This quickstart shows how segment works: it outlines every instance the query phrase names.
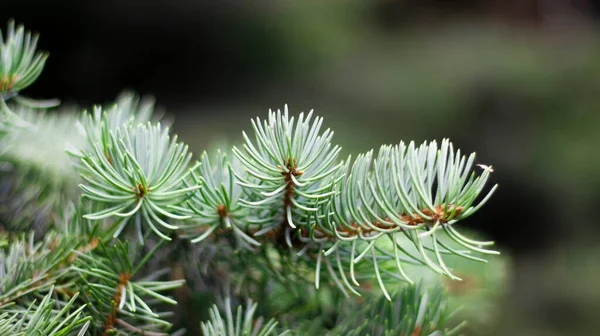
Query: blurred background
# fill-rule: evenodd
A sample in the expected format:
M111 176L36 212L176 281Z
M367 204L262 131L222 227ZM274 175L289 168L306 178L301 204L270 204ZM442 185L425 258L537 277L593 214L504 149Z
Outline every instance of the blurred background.
M366 151L381 144L450 138L459 149L478 154L478 163L494 165L493 181L501 186L486 207L464 224L497 241L502 252L511 258L506 297L502 299L503 312L493 319L494 326L480 334L499 335L598 335L600 303L600 231L595 214L600 202L600 72L600 0L476 0L268 1L133 0L127 1L19 1L3 2L0 23L12 18L41 34L40 46L51 53L43 75L25 94L38 98L56 98L83 106L112 101L125 88L156 97L158 104L175 120L174 129L195 153L219 144L235 145L241 141L241 131L250 129L249 119L287 105L293 114L314 109L336 133L334 140L343 146L345 155Z

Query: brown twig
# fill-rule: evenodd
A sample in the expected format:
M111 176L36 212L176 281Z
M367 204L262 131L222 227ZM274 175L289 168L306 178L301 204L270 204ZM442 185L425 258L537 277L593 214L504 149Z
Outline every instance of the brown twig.
M421 336L423 331L422 332L422 327L420 325L416 325L413 331L410 336Z
M227 211L227 207L223 204L219 204L217 207L217 212L221 218L222 219L226 218L229 215Z
M14 85L19 77L19 75L17 74L13 74L12 76L6 75L0 77L0 89L1 91L5 91L11 89Z
M79 252L85 253L91 251L97 247L99 243L99 241L98 237L93 237L87 245L81 246L76 250ZM69 257L67 261L72 262L77 258L77 253L73 252Z
M284 190L283 205L284 211L282 221L278 227L265 234L266 237L274 241L281 246L287 246L285 239L285 230L289 224L287 218L287 209L293 207L292 199L295 195L294 189L295 184L292 178L303 174L305 172L297 170L297 163L295 159L285 161L287 170L286 172L281 166L278 166L282 171L286 185ZM430 208L421 209L420 213L432 219L426 218L417 213L402 213L398 214L402 221L408 224L414 226L425 223L434 223L439 222L443 225L450 220L449 216L453 211L455 216L464 211L464 207L451 204L440 204L435 207L433 212ZM352 222L349 227L343 226L337 230L350 236L357 235L359 230L364 234L370 234L377 229L361 227L357 222ZM315 232L323 238L334 240L338 239L335 235L328 233L316 226ZM369 224L377 228L386 229L395 229L399 225L390 225L384 224L379 221L374 221ZM309 237L309 229L305 227L301 227L300 234L305 238ZM293 246L302 247L303 243L297 238L292 241ZM390 218L386 217L385 222L391 222Z
M104 326L104 332L103 336L108 336L110 330L114 329L115 322L117 322L117 318L116 316L118 311L118 307L120 304L122 298L121 294L122 292L122 288L127 285L132 275L128 272L124 272L119 275L119 279L113 299L113 306L110 313L107 315L106 320Z
M132 187L132 189L135 193L138 198L139 199L140 199L146 196L150 191L150 189L145 187L142 183L138 183L136 187Z
M284 189L283 206L283 218L279 226L265 235L277 242L277 245L282 247L287 246L285 235L285 230L290 224L288 221L288 209L294 207L292 200L295 195L294 189L295 185L294 180L291 178L304 174L304 172L297 169L298 166L295 158L291 158L285 161L287 172L281 166L277 166L283 171L281 173L284 177L284 181L286 184ZM292 239L292 245L295 246L300 247L304 244L297 239Z
M453 211L455 212L455 216L461 213L464 209L462 206L458 206L455 211L453 203L446 206L443 204L435 207L435 213L428 208L420 210L422 214L431 218L432 219L427 219L416 213L411 215L407 213L400 213L399 216L402 220L409 225L414 225L414 226L425 223L432 223L439 222L443 224L447 223L452 218L444 217L444 208L446 208L446 216ZM359 230L364 234L368 234L376 231L375 229L362 227L356 222L352 222L349 227L343 226L338 228L337 230L351 236L357 235ZM400 225L388 225L384 224L379 221L374 221L369 224L375 227L383 229L395 229ZM324 231L318 227L315 227L315 232L321 235L320 238L327 238L333 240L337 240L336 236ZM309 229L304 226L300 231L304 238L309 236ZM385 221L388 222L393 222L390 218L386 216Z
M295 158L285 161L287 171L280 166L277 167L282 170L281 174L284 178L285 185L283 197L283 218L279 226L264 235L280 246L287 246L285 239L285 230L289 224L287 218L287 211L295 205L291 202L295 195L294 188L296 185L292 177L300 176L305 172L298 170L298 165ZM451 204L441 204L434 207L434 211L428 208L421 209L420 213L402 213L398 214L401 220L409 225L417 225L427 223L434 223L438 222L445 225L450 219L450 214L454 212L453 217L464 211L464 207ZM361 227L358 222L354 222L347 226L338 227L338 231L351 236L357 235L359 231L368 235L377 229ZM338 238L334 235L316 227L314 232L322 238L327 238L333 240ZM378 221L372 221L371 226L382 229L395 229L400 225L388 225ZM310 233L308 228L302 227L299 232L304 238L308 238ZM296 236L292 241L292 245L296 247L301 247L304 245ZM385 222L393 222L390 218L386 217ZM221 209L219 208L219 214L221 214ZM430 217L430 219L424 217Z

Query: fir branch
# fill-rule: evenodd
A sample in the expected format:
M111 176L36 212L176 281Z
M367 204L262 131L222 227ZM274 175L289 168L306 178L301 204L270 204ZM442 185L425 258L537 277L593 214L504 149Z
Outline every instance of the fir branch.
M363 288L366 313L356 314L360 307L349 301L336 312L340 317L336 327L327 328L314 321L303 328L347 335L450 335L455 331L446 329L447 313L441 290L423 291L421 287L405 286L398 292L388 291L389 281L413 281L403 267L413 264L426 267L451 279L460 279L449 261L454 258L484 262L480 254L498 254L488 248L494 243L468 238L455 229L455 224L477 212L497 189L484 190L493 168L481 165L482 173L473 172L474 155L464 156L448 141L389 146L338 162L339 146L331 144L332 130L321 131L323 119L309 113L290 118L287 110L269 113L267 120L253 119L254 139L243 133L245 144L232 150L237 161L229 163L220 151L213 167L205 151L191 171L189 149L161 123L152 124L153 102L126 93L109 107L95 107L78 119L73 113L60 116L24 110L23 106L49 107L55 102L36 102L20 95L40 74L48 54L36 52L37 37L10 22L6 35L0 34L0 162L8 170L9 196L1 195L18 215L9 220L8 230L30 230L39 216L44 218L48 232L42 241L12 233L0 235L0 334L63 336L90 333L108 335L167 335L171 312L158 312L166 304L177 304L167 293L183 285L183 280L160 281L167 272L146 264L165 262L153 256L170 234L191 238L194 247L186 261L202 269L218 287L233 282L239 293L265 301L269 292L281 294L272 315L281 317L286 310L319 312L327 294L337 303L348 291L360 295L358 287ZM245 311L239 306L235 315L227 298L223 317L214 305L210 321L200 324L206 335L274 335L280 333L276 320L253 319L258 305L249 303ZM69 160L53 151L47 143L59 145L61 154L66 140L82 181L70 173ZM138 252L152 231L160 242L138 259ZM327 290L319 289L320 283L338 286ZM79 196L78 183L83 195L76 207L72 202ZM190 265L177 264L177 271L191 269ZM373 299L379 291L373 288L376 281L383 295ZM309 293L304 286L311 282L316 286ZM131 237L131 242L112 238ZM81 132L70 132L74 124ZM29 146L32 138L41 141Z
M21 105L33 108L47 108L57 106L60 102L57 100L38 101L21 96L20 91L31 85L40 75L49 53L36 51L38 38L37 34L32 35L29 31L25 31L24 27L20 24L15 30L15 24L12 20L8 22L8 27L5 36L0 29L0 125L3 129L7 124L5 122L10 121L8 125L21 123L5 102L12 98Z
M72 301L81 293L75 302L80 307L87 304L92 330L114 331L119 319L141 330L151 331L170 328L170 323L164 320L169 314L156 313L150 307L159 302L175 304L175 301L159 292L173 289L183 285L183 280L159 281L154 278L161 272L142 277L137 273L155 252L148 253L138 264L133 264L134 258L130 258L127 245L118 244L108 247L96 237L74 236L63 237L50 232L43 243L34 243L32 234L27 241L20 237L16 242L11 242L8 254L0 249L0 311L6 307L14 311L24 311L39 294L48 291L68 298Z

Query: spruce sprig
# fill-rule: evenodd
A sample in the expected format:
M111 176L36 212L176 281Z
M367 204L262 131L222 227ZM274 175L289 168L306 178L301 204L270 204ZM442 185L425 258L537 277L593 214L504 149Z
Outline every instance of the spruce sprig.
M154 233L166 240L171 240L162 230L174 230L178 227L169 223L163 218L169 218L178 220L189 219L190 215L181 215L171 212L170 207L179 205L185 201L188 192L195 190L199 186L183 187L182 179L187 172L191 156L186 145L177 142L177 137L170 138L167 128L162 128L160 123L153 125L149 123L132 126L126 124L109 133L105 143L94 142L92 151L85 151L81 160L81 177L86 183L80 185L86 198L105 205L103 210L86 214L85 218L99 220L111 217L120 218L120 224L114 234L115 238L120 235L131 218L134 222L139 241L143 243L144 235L142 224L149 226Z
M341 148L330 143L333 133L329 128L320 134L323 119L317 116L311 123L312 111L305 117L302 112L298 118L290 117L286 106L284 111L270 112L267 120L263 121L259 118L251 121L255 134L255 144L244 131L245 143L242 150L234 146L233 152L245 168L247 176L238 175L239 184L243 187L244 194L239 203L250 210L248 221L255 229L255 235L259 236L276 229L285 233L287 243L291 245L291 233L300 226L306 226L308 217L318 211L318 207L328 199L333 193L332 189L341 165L335 161Z
M0 29L0 94L3 95L1 100L7 99L7 95L11 95L16 93L32 84L40 75L49 54L40 52L36 52L38 38L38 34L32 35L30 31L25 31L24 26L20 24L15 30L15 22L10 20L4 38Z
M131 253L127 242L123 244L118 239L113 245L107 245L101 242L97 248L87 252L77 252L77 258L72 268L79 276L76 283L81 289L83 302L89 303L90 315L94 317L94 324L92 328L98 332L115 332L119 335L127 335L133 332L144 333L163 332L172 326L166 319L169 313L156 313L151 306L157 303L177 304L175 300L160 293L183 286L184 280L162 281L157 279L163 272L159 270L153 273L140 278L140 272L151 257L162 244L157 244L154 249L140 258L137 258L137 253Z
M15 125L19 124L18 120L6 103L7 100L13 99L18 103L24 106L39 108L45 108L59 105L59 100L36 101L20 95L20 91L28 87L38 78L42 71L48 56L47 52L37 52L38 35L25 30L23 24L15 28L15 22L10 20L5 35L0 28L0 110L2 117L0 125L5 126L8 119Z
M395 146L382 146L375 159L372 151L359 155L351 166L347 160L345 177L337 187L337 193L330 203L324 208L323 215L318 216L310 239L319 242L323 249L323 258L333 258L332 263L339 266L339 274L347 288L354 292L353 286L359 286L355 273L355 264L365 260L373 265L377 281L384 294L388 296L383 279L384 275L411 282L402 265L406 263L421 264L436 272L458 280L444 260L444 255L453 254L476 261L486 262L472 253L497 254L498 252L486 249L493 242L480 242L463 236L452 227L455 223L471 215L484 204L495 190L495 185L479 203L474 204L490 176L490 170L486 170L479 176L471 170L475 156L474 152L467 158L454 151L451 143L444 139L439 149L436 142L425 143L418 147L412 142L407 146L403 142ZM465 249L459 251L448 244L450 239ZM396 272L392 272L384 264L395 263ZM388 238L391 245L382 246L381 238Z
M235 238L237 247L252 249L261 244L248 234L246 219L248 215L247 209L240 204L241 188L237 181L236 174L232 165L236 165L237 161L233 163L229 163L225 154L217 151L215 158L216 165L212 165L206 152L202 154L200 160L191 170L186 182L188 188L200 186L192 195L186 203L187 207L179 209L184 213L190 214L191 218L180 226L185 232L184 237L192 237L191 243L197 243L203 241L216 231L231 231Z
M9 238L10 245L0 250L0 309L5 305L11 304L22 307L26 307L32 302L31 295L46 292L55 285L58 280L63 278L68 271L60 266L77 246L78 242L69 242L63 241L57 245L58 237L53 234L48 234L42 242L35 242L33 232L28 235L20 234Z

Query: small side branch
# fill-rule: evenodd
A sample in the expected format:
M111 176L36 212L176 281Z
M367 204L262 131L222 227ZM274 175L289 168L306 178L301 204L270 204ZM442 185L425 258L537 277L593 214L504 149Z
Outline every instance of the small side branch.
M104 332L103 336L108 336L110 330L114 329L115 324L117 321L117 317L118 308L120 304L122 297L122 290L127 284L131 278L131 274L129 272L125 272L120 275L120 279L117 285L115 293L113 299L113 306L111 312L107 315L105 324L104 325ZM148 332L145 332L146 335L149 335Z
M271 234L268 234L269 238L274 239L279 246L287 246L290 244L286 240L286 229L289 227L296 227L289 220L292 216L290 212L294 205L292 201L295 195L294 187L296 186L294 178L303 174L303 171L297 170L298 166L295 158L290 158L285 162L287 170L286 172L281 166L277 166L283 171L281 173L284 178L285 185L283 201L283 218L279 226L274 229ZM298 239L294 239L291 244L294 245L301 244Z
M446 205L442 204L435 207L435 212L427 208L419 211L432 219L427 219L416 213L412 214L404 213L400 213L399 216L404 222L414 226L425 223L430 223L432 224L438 222L441 224L446 224L451 218L446 217L450 211L455 211L454 217L464 211L463 207L459 206L455 208L453 204ZM355 222L350 224L351 228L346 226L338 228L338 232L342 232L350 236L357 236L359 228L364 234L374 233L375 229L366 229ZM318 227L315 228L315 233L321 235L321 238L327 238L333 240L337 240L337 237L324 231ZM375 227L383 229L393 229L399 227L396 225L392 225L392 226L384 224L379 221L374 221L369 224ZM302 228L301 233L304 237L309 238L309 230L306 228ZM390 218L386 217L384 221L391 222Z

